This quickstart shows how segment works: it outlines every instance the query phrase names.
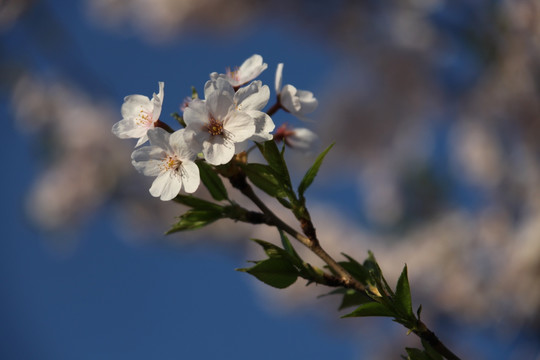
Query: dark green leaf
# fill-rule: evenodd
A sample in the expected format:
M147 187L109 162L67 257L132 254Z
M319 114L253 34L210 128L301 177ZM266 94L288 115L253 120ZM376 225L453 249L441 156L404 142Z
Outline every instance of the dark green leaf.
M414 318L412 306L411 296L407 273L407 266L405 265L401 274L398 280L395 293L396 306L398 307L399 311L410 318Z
M324 158L329 151L333 146L335 144L332 144L324 150L316 159L314 163L308 171L307 171L298 188L298 193L301 200L305 196L303 196L308 187L310 186L316 176Z
M196 161L200 171L200 176L203 183L209 191L211 195L215 200L219 201L228 199L227 191L220 177L209 164L202 160Z
M348 255L344 253L341 254L346 257L350 261L346 262L340 262L340 266L341 265L356 279L360 282L365 285L369 283L369 279L370 277L369 272L364 266Z
M188 211L180 217L180 220L167 231L166 234L169 234L180 231L197 229L207 225L223 217L222 211L197 210L193 209Z
M374 301L364 293L357 292L356 290L352 289L339 288L329 293L320 296L320 297L324 296L333 295L343 295L342 301L338 309L341 310L349 307L356 306Z
M223 207L217 204L192 196L183 195L179 194L174 200L174 201L198 210L221 211L222 211Z
M379 266L372 252L368 250L368 258L364 262L363 266L369 271L371 280L376 286L381 294L381 295L386 296L386 294L393 295L393 291L388 284L382 273L382 271Z
M279 179L279 177L273 168L264 164L250 163L245 166L244 170L250 181L256 186L268 194L273 197L279 198L287 196L286 192L284 191L284 187L283 183Z
M282 230L280 228L279 232L281 240L283 247L288 254L294 258L299 260L301 263L301 259L290 242L288 238Z
M256 278L269 285L280 289L285 288L293 284L297 280L298 274L297 269L285 259L277 257L270 257L270 258L259 262L254 266L250 268L238 269L238 271L246 272L256 277Z
M356 309L352 312L348 314L342 317L356 317L377 316L381 316L392 317L395 315L392 311L382 304L375 302L366 303L361 305Z
M423 345L425 350L424 352L428 355L430 359L435 360L444 360L444 357L437 352L428 342L422 339L422 345Z
M282 153L279 150L274 140L270 140L263 143L256 143L263 156L267 162L270 167L274 170L278 177L281 183L291 188L291 182L287 166Z
M407 353L408 355L408 359L411 360L432 360L426 353L419 349L413 348L406 348Z
M278 202L286 208L288 209L292 209L293 207L291 203L287 200L283 198L278 197L275 199L279 201Z

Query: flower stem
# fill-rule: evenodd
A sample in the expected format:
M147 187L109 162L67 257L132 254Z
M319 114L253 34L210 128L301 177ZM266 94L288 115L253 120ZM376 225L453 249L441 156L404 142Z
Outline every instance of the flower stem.
M281 102L280 104L279 98L278 100L271 108L266 111L267 115L271 116L277 112L281 107Z
M316 236L314 226L309 219L301 219L301 225L305 235L297 231L274 214L256 194L251 186L247 183L245 173L238 173L229 178L232 185L239 190L255 204L262 212L265 224L276 227L292 236L309 249L327 264L329 268L338 277L331 277L332 282L337 281L333 286L341 286L347 288L353 289L359 292L369 292L368 288L358 281L331 257L321 246ZM448 360L459 360L461 359L445 346L438 338L422 321L418 320L416 327L413 331L416 335L428 343L441 355Z

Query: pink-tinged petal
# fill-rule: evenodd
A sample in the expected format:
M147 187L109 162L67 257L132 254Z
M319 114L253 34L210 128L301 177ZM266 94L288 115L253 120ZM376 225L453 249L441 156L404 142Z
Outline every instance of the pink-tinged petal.
M233 110L225 120L223 123L223 127L225 131L225 135L230 139L235 142L240 142L245 140L252 136L255 132L255 120L251 116L244 112Z
M270 95L270 91L267 85L262 86L261 81L254 81L247 86L238 89L234 96L234 101L238 110L259 110L263 109L266 105L269 99Z
M205 158L207 162L213 165L220 165L228 163L232 158L234 156L235 150L234 142L225 138L221 136L214 136L210 139L213 141L205 141L203 144L203 153Z
M148 130L147 135L150 141L150 145L156 146L162 149L169 154L173 154L173 150L170 144L169 140L170 134L162 128L155 128Z
M314 97L312 92L304 90L297 90L297 95L301 104L301 108L300 113L303 114L307 114L312 112L315 111L318 105L318 100Z
M194 99L190 104L188 108L185 109L183 118L185 122L188 127L191 125L197 127L205 126L209 120L209 116L205 101L198 99Z
M263 57L257 54L254 54L249 58L244 61L238 70L238 74L240 82L243 80L243 83L249 82L261 74L268 66L266 63L263 63Z
M183 162L182 167L180 174L184 188L184 191L188 193L192 193L196 191L200 184L200 175L198 166L194 162L188 161L187 162Z
M276 70L275 81L275 88L276 94L280 94L282 85L282 73L284 64L283 63L279 63Z
M234 105L233 96L234 98L234 90L230 83L226 80L222 78L219 78L209 86L215 86L214 90L209 92L208 96L206 98L206 102L207 108L212 116L221 121L225 118L229 111Z
M158 120L161 113L162 106L164 97L164 82L158 82L159 89L159 93L156 95L154 92L152 100L153 107L152 116L154 121Z
M280 97L281 103L284 108L288 111L292 113L298 112L301 108L301 104L299 99L297 95L297 90L294 86L290 85L285 85L282 90Z
M273 134L269 134L274 130L275 126L273 121L270 116L263 112L254 110L246 111L246 113L252 117L254 121L255 127L255 134L249 139L254 141L261 142L273 139Z
M124 119L133 118L138 117L141 110L147 112L152 112L152 104L149 98L145 96L141 95L131 95L124 98L124 102L121 108L121 114Z
M112 128L112 133L118 137L122 139L131 138L138 138L145 135L147 130L144 128L137 125L135 121L127 119L124 119L114 124Z

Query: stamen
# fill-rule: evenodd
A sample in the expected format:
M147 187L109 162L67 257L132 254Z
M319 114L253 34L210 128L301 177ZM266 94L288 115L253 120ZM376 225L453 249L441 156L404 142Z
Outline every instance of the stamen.
M223 124L223 123L215 119L214 117L210 116L209 123L206 127L209 133L213 136L217 135L221 135L224 133Z
M175 155L167 155L167 156L162 162L162 171L166 171L170 170L177 171L179 170L182 163L182 161Z
M153 123L153 121L152 114L146 112L142 109L141 109L137 118L136 119L136 124L141 127L150 128Z

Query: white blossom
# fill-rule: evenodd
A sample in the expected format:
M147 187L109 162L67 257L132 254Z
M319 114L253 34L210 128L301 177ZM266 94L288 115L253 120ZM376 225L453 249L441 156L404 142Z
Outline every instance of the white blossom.
M283 141L286 145L290 147L307 153L312 152L319 139L316 133L306 128L291 128L286 124L282 124L277 130L273 138L277 141Z
M216 80L221 77L226 79L233 87L237 88L249 82L254 79L258 76L269 66L265 63L263 63L263 57L257 54L251 55L251 57L244 61L240 67L236 67L232 71L229 67L226 71L226 74L219 74L216 72L211 73L210 76L211 80Z
M147 176L157 176L149 190L152 196L157 197L164 201L170 200L177 196L182 188L188 193L192 193L197 190L200 183L199 169L194 162L196 154L192 149L191 143L187 137L184 129L179 130L171 134L161 128L156 128L148 131L148 137L150 141L150 146L146 146L135 150L132 154L132 164L137 170Z
M275 89L281 104L284 109L302 120L305 119L305 115L314 111L318 105L318 100L314 97L312 92L305 90L300 90L292 85L288 84L282 87L282 79L283 63L279 63L276 71L275 84Z
M213 165L225 164L231 160L235 153L235 144L242 142L253 136L256 131L256 120L246 111L237 110L237 101L240 95L236 96L233 86L223 78L217 78L217 80L210 80L205 86L205 100L194 99L184 113L184 120L186 124L186 130L192 136L194 143L198 144L207 162ZM255 104L263 102L264 92L258 92L244 99L240 104L249 104L248 107L259 106Z
M275 125L271 117L261 110L266 106L270 96L270 91L267 85L263 86L261 81L254 81L246 86L238 89L234 95L233 100L237 110L245 112L252 117L255 123L255 131L254 135L247 139L246 142L250 140L260 142L271 140L274 136L270 133L274 130ZM205 94L214 91L216 88L216 82L208 81L205 86Z
M138 140L136 147L140 146L148 140L147 131L154 128L155 124L158 120L161 112L164 94L164 83L159 81L159 94L154 93L152 99L142 95L132 95L125 97L121 110L123 119L113 125L112 132L118 137L123 139L128 138L137 138Z

